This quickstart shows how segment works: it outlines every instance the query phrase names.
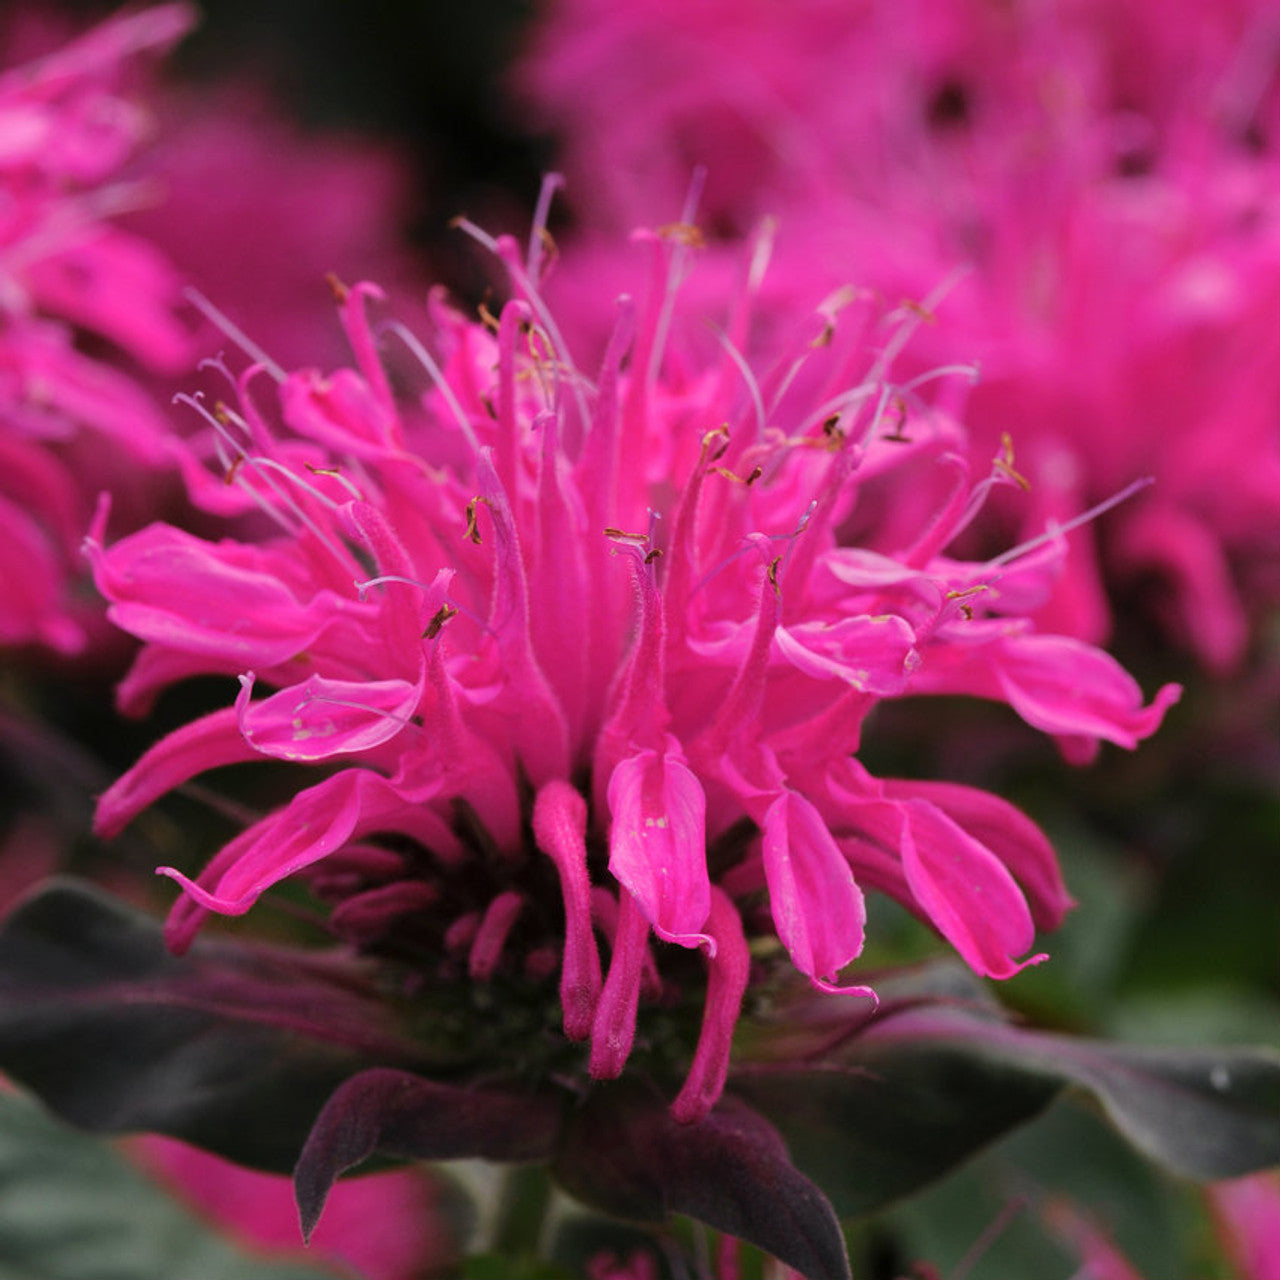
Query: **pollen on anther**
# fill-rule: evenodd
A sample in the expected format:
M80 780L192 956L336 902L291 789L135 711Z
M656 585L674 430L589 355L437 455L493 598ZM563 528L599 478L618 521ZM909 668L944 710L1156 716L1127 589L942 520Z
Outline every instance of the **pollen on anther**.
M1031 487L1030 482L1019 472L1014 468L1014 457L1012 437L1006 432L1001 435L1001 453L993 461L993 466L1025 491L1029 491Z
M325 274L325 280L333 296L335 302L340 305L345 303L349 295L349 288L333 271Z
M481 545L481 537L478 525L477 515L480 498L476 497L468 502L465 509L467 525L466 526L465 537L475 545Z
M695 224L687 222L674 222L660 226L657 230L657 234L663 238L668 239L689 248L704 248L706 243L705 237L700 227Z
M897 411L898 417L892 428L881 437L886 441L898 443L910 443L910 437L905 434L904 430L908 417L907 407L901 396L894 396L891 403L893 407Z
M458 613L458 608L445 603L432 617L422 634L422 639L434 639L446 623Z

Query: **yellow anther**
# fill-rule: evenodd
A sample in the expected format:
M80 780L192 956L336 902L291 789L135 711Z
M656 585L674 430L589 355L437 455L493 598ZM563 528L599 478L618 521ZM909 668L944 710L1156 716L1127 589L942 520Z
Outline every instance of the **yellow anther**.
M695 224L684 222L674 222L658 227L657 234L665 239L669 239L690 248L705 248L706 241L702 229Z
M1029 491L1031 487L1030 482L1015 469L1012 437L1007 433L1002 433L1001 442L1002 453L993 460L993 466L1005 475L1025 491Z
M936 323L937 316L917 301L910 299L903 299L899 305L916 315L924 322L930 324Z

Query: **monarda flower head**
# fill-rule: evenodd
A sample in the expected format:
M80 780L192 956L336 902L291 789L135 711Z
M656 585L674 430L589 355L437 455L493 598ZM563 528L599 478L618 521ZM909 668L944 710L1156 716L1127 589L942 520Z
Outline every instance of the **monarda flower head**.
M974 476L959 427L922 401L923 384L895 384L890 364L917 316L877 316L862 299L825 310L760 375L750 371L727 336L705 357L671 331L672 297L697 236L684 223L635 237L650 265L642 297L618 299L612 341L594 378L577 367L539 290L546 233L535 231L528 251L463 224L506 264L513 297L474 322L433 298L434 334L423 340L394 322L373 327L374 285L335 286L355 365L327 374L256 363L229 381L226 400L190 399L220 457L219 475L188 468L196 501L223 510L262 508L281 530L265 542L205 541L163 524L105 545L105 506L87 548L113 620L145 643L121 697L134 710L175 680L205 672L240 676L237 700L161 740L100 800L98 829L112 834L162 794L208 768L265 757L312 767L320 778L231 840L196 878L162 867L184 890L166 926L171 947L185 949L209 912L239 915L285 878L300 877L331 907L327 927L346 944L405 967L410 998L436 1009L446 995L525 984L508 1042L492 1015L473 1033L507 1064L548 1053L561 1079L587 1042L586 1067L595 1079L619 1076L637 1046L687 1071L674 1114L695 1121L718 1099L747 982L788 964L820 988L873 995L845 972L863 948L865 885L887 892L934 926L978 973L1004 978L1032 962L1035 927L1053 928L1069 904L1050 846L1033 823L1000 798L952 783L874 778L856 758L864 722L881 700L941 692L999 699L1081 759L1105 740L1130 748L1155 729L1178 690L1168 686L1146 707L1133 680L1103 652L1030 625L1064 550L1056 532L984 565L949 559L945 550L994 486L1017 476L1006 454ZM843 545L837 535L865 496L873 510L919 510L915 526L869 547ZM528 988L558 985L560 1035L548 1037ZM702 1008L696 1047L670 1045L672 1009ZM908 492L917 485L938 497L927 510Z
M0 74L0 578L0 645L36 644L66 653L83 650L92 618L69 584L92 504L79 483L81 469L119 476L149 472L167 463L169 436L164 419L124 364L173 372L189 352L190 333L178 314L178 276L152 244L117 229L110 217L139 198L138 184L122 181L121 173L147 129L147 117L125 89L130 69L141 57L165 50L188 28L195 15L185 4L170 4L111 20L49 56ZM111 361L89 351L104 339L126 359Z

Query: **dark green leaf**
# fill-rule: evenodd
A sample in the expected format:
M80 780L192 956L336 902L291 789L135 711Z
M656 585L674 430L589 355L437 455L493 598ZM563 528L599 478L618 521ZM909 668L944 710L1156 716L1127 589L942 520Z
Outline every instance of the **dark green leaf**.
M1041 1112L1061 1088L1057 1081L976 1057L966 1047L920 1043L880 1051L869 1046L840 1056L858 1061L859 1067L761 1068L733 1074L729 1087L770 1119L785 1136L798 1166L823 1188L842 1217L869 1212L919 1189L946 1173L991 1142Z
M378 1152L398 1158L430 1160L481 1158L496 1161L526 1161L547 1158L553 1149L560 1111L558 1099L487 1087L472 1088L440 1083L393 1069L370 1069L346 1081L326 1103L307 1140L295 1170L295 1188L304 1232L309 1238L336 1177Z
M1206 1180L1236 1177L1280 1162L1280 1054L1253 1047L1193 1048L1149 1048L1030 1031L977 1018L958 1008L912 1010L887 1019L839 1053L843 1065L860 1065L881 1058L880 1071L891 1070L894 1053L915 1053L928 1043L1024 1078L1080 1087L1095 1098L1125 1137L1149 1158L1180 1174Z
M359 994L357 973L330 973L307 956L202 939L185 958L169 955L155 921L90 887L68 881L54 883L14 911L0 931L0 1068L30 1087L57 1113L88 1130L112 1133L147 1130L173 1135L247 1165L289 1172L322 1103L343 1080L372 1061L405 1060L377 1002Z
M737 1099L725 1098L703 1121L685 1126L674 1119L665 1100L641 1084L625 1082L595 1087L566 1123L554 1164L555 1175L570 1193L586 1204L624 1218L661 1223L671 1213L684 1214L761 1247L812 1280L848 1280L849 1273L840 1226L828 1201L819 1189L795 1168L779 1135L768 1122Z
M0 1280L176 1280L321 1280L336 1273L301 1263L273 1263L244 1255L175 1203L110 1147L41 1113L25 1099L0 1095Z

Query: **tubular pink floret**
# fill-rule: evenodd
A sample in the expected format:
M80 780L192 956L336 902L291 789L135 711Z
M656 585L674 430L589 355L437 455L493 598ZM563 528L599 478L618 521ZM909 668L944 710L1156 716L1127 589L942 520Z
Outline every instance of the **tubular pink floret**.
M560 988L565 1034L570 1040L583 1041L590 1033L602 984L600 960L591 920L591 892L585 838L588 810L584 797L566 781L552 780L539 791L533 809L533 831L538 847L555 861L560 880L565 912L565 936Z
M258 754L239 732L237 708L223 708L174 731L152 747L98 799L94 821L94 832L105 839L118 834L143 810L164 794L206 770L253 759Z
M594 1079L614 1079L622 1073L634 1040L642 975L646 964L649 923L639 906L626 890L619 891L617 927L613 939L613 949L608 973L603 986L591 1032L590 1073Z
M750 956L740 916L731 899L717 887L713 886L706 930L715 943L714 949L704 948L707 967L708 983L702 1028L689 1074L671 1109L675 1118L683 1123L693 1123L703 1118L712 1108L722 1093L728 1070L733 1034L749 978Z
M496 970L509 934L524 906L524 896L509 889L495 896L485 909L471 945L468 961L468 972L474 981L487 981Z

